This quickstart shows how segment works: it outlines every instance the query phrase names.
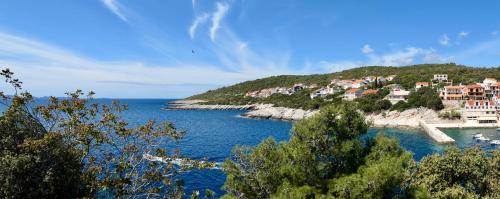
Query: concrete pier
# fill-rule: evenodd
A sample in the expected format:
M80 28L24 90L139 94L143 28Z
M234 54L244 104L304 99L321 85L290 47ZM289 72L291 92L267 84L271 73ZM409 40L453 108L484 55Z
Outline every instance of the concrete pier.
M436 141L440 143L453 143L456 141L438 129L439 124L429 124L424 121L421 120L419 123L420 127L432 138Z

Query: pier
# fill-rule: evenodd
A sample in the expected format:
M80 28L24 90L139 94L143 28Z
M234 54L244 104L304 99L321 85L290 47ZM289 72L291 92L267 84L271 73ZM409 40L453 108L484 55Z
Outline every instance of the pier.
M440 143L453 143L456 141L450 137L437 128L439 127L439 124L429 124L422 120L419 123L420 127L432 138L436 141Z

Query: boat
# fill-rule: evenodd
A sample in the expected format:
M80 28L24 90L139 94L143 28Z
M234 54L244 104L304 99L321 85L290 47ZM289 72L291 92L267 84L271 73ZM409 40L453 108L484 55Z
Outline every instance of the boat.
M484 137L483 134L476 134L472 136L474 137L472 138L477 139L481 137Z
M480 137L476 139L478 140L476 141L490 141L490 139L485 137Z
M500 140L494 140L490 141L490 144L493 145L500 145Z
M500 131L500 128L495 129L498 131Z

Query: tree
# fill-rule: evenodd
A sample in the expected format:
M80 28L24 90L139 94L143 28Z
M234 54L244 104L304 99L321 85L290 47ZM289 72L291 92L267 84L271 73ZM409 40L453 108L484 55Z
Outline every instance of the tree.
M443 155L434 154L423 158L420 162L416 171L414 172L410 182L410 186L422 195L430 195L434 198L500 198L500 150L493 151L491 156L487 155L480 147L468 148L462 151L455 147L451 147L446 149Z
M48 103L37 106L33 104L33 97L26 91L20 93L22 82L13 78L13 73L6 69L1 72L9 84L13 86L15 93L11 97L0 93L7 110L0 118L0 173L0 198L22 197L63 198L108 196L124 198L147 197L156 197L179 198L183 196L182 182L175 177L178 172L185 169L213 166L212 163L179 158L178 151L166 151L163 146L173 141L181 139L186 132L177 130L170 122L157 123L153 120L143 125L132 127L118 115L128 108L114 101L112 105L92 103L94 93L83 94L80 90L67 94L66 98L51 97ZM155 157L155 161L151 161L144 157ZM174 159L181 164L173 165Z
M353 104L347 104L335 107L328 107L321 109L320 113L308 119L303 120L295 124L289 141L278 143L271 138L267 139L255 147L236 147L233 152L233 158L227 160L224 164L224 170L227 174L227 179L224 187L228 193L225 198L288 198L341 197L352 194L352 191L369 191L366 196L372 196L376 198L382 198L402 194L395 191L394 187L399 187L405 178L407 169L413 162L411 154L400 148L397 142L391 139L380 136L373 140L365 140L360 137L367 132L369 126ZM358 187L350 191L346 191L343 186L350 188ZM377 177L378 181L369 181L373 177Z

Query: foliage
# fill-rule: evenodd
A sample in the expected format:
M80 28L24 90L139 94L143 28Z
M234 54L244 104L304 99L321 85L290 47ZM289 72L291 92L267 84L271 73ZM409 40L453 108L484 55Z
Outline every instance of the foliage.
M178 151L166 151L164 148L168 143L182 138L185 132L179 131L169 122L159 123L152 121L136 127L132 127L118 115L128 108L115 102L111 104L102 104L92 103L92 92L85 95L79 90L73 93L68 93L66 98L51 97L47 104L37 105L33 104L33 97L27 92L19 93L22 82L12 77L13 73L6 69L0 73L15 90L14 96L0 95L8 108L0 118L0 198L63 198L108 196L124 198L149 197L158 197L179 198L183 196L182 181L176 180L176 175L179 171L193 167L204 167L212 165L206 162L183 159L187 163L179 167L168 161L164 162L150 161L143 158L143 154L150 154L167 160L178 157Z
M434 154L423 158L420 162L410 181L410 187L420 190L421 194L430 195L434 198L500 198L500 150L493 151L492 155L488 156L480 147L469 148L462 151L455 147L451 147L446 149L443 155Z
M236 147L233 151L233 158L227 160L224 164L224 170L227 174L227 179L224 187L228 193L225 198L266 198L270 197L279 198L323 198L330 197L351 198L364 197L383 198L401 195L395 188L399 187L409 173L406 169L413 165L412 155L399 147L398 143L392 139L381 136L372 141L359 138L367 132L369 126L353 104L345 104L334 107L328 107L321 109L320 113L308 119L302 120L294 125L291 138L288 142L277 143L270 137L255 147Z
M380 112L381 111L390 109L392 105L390 101L386 99L382 99L387 95L385 91L381 91L380 93L376 94L371 94L358 98L355 99L355 103L356 102L359 109L366 113Z
M460 119L461 117L461 113L457 111L453 110L449 111L443 111L439 113L439 117L445 119L452 119L450 120L456 119Z

